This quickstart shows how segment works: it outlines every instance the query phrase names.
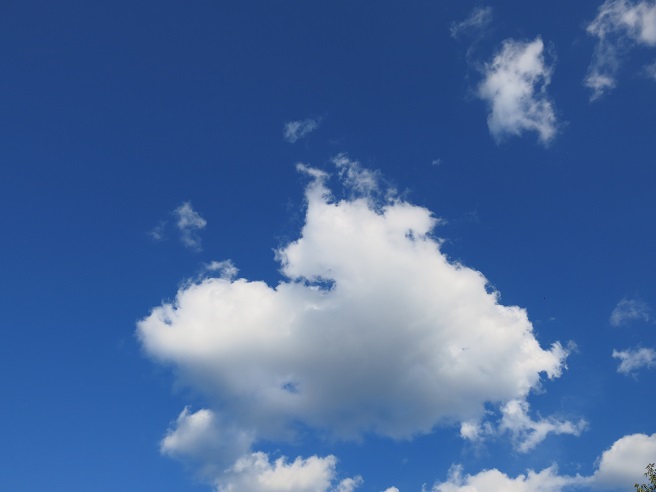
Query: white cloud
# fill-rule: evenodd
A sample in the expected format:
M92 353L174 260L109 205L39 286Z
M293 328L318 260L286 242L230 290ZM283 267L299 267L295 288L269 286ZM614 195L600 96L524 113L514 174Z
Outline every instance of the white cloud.
M463 34L479 31L487 27L491 23L493 14L492 13L492 8L488 6L489 7L482 7L474 8L468 17L464 20L458 23L455 22L451 23L450 29L450 33L453 38L457 38Z
M583 479L579 476L573 477L559 475L555 465L545 469L538 473L530 469L526 475L521 474L514 479L496 469L486 470L474 475L462 475L462 466L457 466L452 467L447 481L434 485L430 492L559 492L566 487L582 483Z
M232 467L228 469L218 482L217 491L224 492L351 492L362 483L362 479L358 477L341 480L334 487L336 473L335 469L337 461L333 455L322 458L314 456L305 459L297 457L293 462L289 462L284 458L279 458L272 463L267 454L260 452L255 452L240 458Z
M511 40L504 41L501 50L496 54L491 63L486 64L484 70L484 79L478 87L478 96L489 104L488 128L498 143L509 136L518 136L527 131L537 132L540 141L547 145L556 135L557 123L553 105L545 90L549 84L553 68L545 62L543 41L539 37L531 42L523 42Z
M536 420L531 419L528 413L529 407L527 401L515 400L511 400L504 405L501 410L503 415L500 427L500 431L507 431L511 433L515 442L517 449L521 452L527 452L534 448L547 437L549 433L560 434L568 434L578 436L586 429L587 423L584 419L576 423L565 420L559 420L552 417Z
M649 321L650 317L650 308L645 302L639 299L629 299L625 298L620 300L611 313L609 321L612 326L618 327L635 320Z
M202 409L192 414L187 406L177 418L175 422L167 432L160 444L161 453L180 460L200 464L200 475L204 478L210 480L222 472L226 465L232 463L241 456L249 452L253 438L253 434L230 425L222 420L216 413L208 409Z
M438 482L431 488L431 492L559 492L572 489L603 490L626 490L636 482L640 482L646 465L654 461L656 456L656 435L634 434L619 438L608 450L604 451L593 474L589 476L571 476L559 474L555 464L539 472L530 470L513 478L496 469L484 470L474 475L463 475L462 465L452 466L446 482Z
M172 212L176 219L176 226L180 233L181 242L188 248L194 251L201 251L201 241L197 231L204 229L207 223L193 208L190 202L184 202Z
M199 476L203 479L214 484L219 492L315 492L351 492L363 482L360 477L349 478L336 482L336 459L333 455L322 458L314 456L305 459L300 457L289 463L285 457L279 458L272 463L266 453L250 451L254 434L235 428L210 409L202 409L192 414L187 406L181 413L160 444L160 449L162 453L182 461L200 464Z
M284 139L290 143L294 143L318 128L321 122L321 118L308 118L304 120L285 122L283 134Z
M511 435L515 449L521 453L525 453L533 449L550 434L566 434L578 436L587 428L587 422L582 419L575 423L567 420L561 420L551 417L534 420L529 416L529 405L527 401L518 399L506 402L500 409L501 419L497 426L488 421L481 422L471 421L461 423L460 433L461 437L475 443L483 441L492 436L500 436L507 432Z
M642 367L651 368L656 366L656 351L649 348L640 348L635 350L629 349L622 351L613 350L612 357L621 360L617 370L621 374L630 375Z
M650 47L656 46L656 1L608 0L599 7L596 18L587 27L588 34L597 38L593 59L584 83L592 90L591 100L595 100L616 86L616 75L620 66L622 56L635 44Z
M206 269L208 272L212 272L222 278L230 280L236 277L239 271L238 269L231 260L226 260L222 261L213 261L206 265Z
M335 159L341 178L348 187L345 200L335 200L327 187L328 174L302 165L298 167L312 179L306 190L307 211L300 237L276 252L284 278L277 286L224 275L182 285L174 301L161 305L138 323L138 336L146 352L155 359L173 366L181 382L204 394L209 402L220 402L221 413L233 428L254 433L254 439L281 440L294 438L298 424L336 438L357 439L367 432L399 439L430 432L436 425L478 421L486 414L485 406L525 400L531 390L541 386L542 374L551 379L560 376L568 352L558 342L544 350L537 341L525 310L516 306L504 306L498 303L498 293L487 291L487 280L480 272L451 261L440 251L440 241L431 236L437 221L428 210L381 192L373 174L341 155Z
M650 436L643 434L635 434L625 436L618 440L607 450L603 452L598 467L593 476L588 479L587 483L594 488L604 490L624 490L636 483L641 482L646 465L656 461L656 433Z

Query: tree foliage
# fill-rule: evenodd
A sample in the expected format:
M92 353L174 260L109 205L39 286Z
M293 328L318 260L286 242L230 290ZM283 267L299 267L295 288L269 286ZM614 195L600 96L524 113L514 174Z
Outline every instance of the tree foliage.
M634 486L637 492L652 492L656 491L656 464L652 463L647 466L646 471L644 475L648 478L649 483L647 484L640 485L636 483Z

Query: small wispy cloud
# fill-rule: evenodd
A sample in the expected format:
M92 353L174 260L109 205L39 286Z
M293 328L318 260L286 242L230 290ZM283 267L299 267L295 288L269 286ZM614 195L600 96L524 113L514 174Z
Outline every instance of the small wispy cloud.
M492 21L493 14L492 13L492 8L488 6L489 7L482 7L474 8L468 17L464 20L460 22L452 22L450 26L450 34L455 40L464 34L469 34L479 32L489 26Z
M157 225L147 233L151 238L156 241L162 241L166 239L166 221L159 221Z
M201 243L201 239L199 235L199 231L205 228L207 224L206 220L197 213L193 208L190 202L184 202L170 213L174 218L174 223L170 220L160 220L156 226L146 233L155 241L159 242L168 240L171 232L177 230L180 240L184 246L193 251L197 252L202 250Z
M643 301L639 299L633 299L623 298L618 303L611 313L609 321L612 326L618 327L631 321L640 320L648 322L650 318L650 307Z
M617 369L620 374L631 375L639 369L656 367L656 351L649 348L640 348L638 349L629 349L621 351L613 350L612 357L620 360L621 361Z
M177 218L176 226L180 233L180 240L186 247L193 251L198 251L202 250L200 237L197 232L206 227L207 223L205 219L200 216L193 208L190 202L185 202L173 211L173 215Z
M631 0L608 0L599 7L596 18L585 28L588 34L597 38L597 43L594 50L593 59L590 65L584 83L592 92L590 100L595 101L616 86L616 77L621 64L622 57L635 45L650 47L656 47L656 0L635 1Z
M500 50L484 68L484 79L478 87L478 96L489 104L490 111L488 118L488 127L495 140L499 143L509 136L518 136L527 131L535 131L538 135L540 142L547 145L557 133L557 123L553 104L546 91L554 67L545 62L543 40L539 37L533 41L527 42L511 40L504 41Z
M283 138L290 143L294 143L308 135L310 133L316 130L321 125L321 118L306 118L308 119L286 122L284 126Z

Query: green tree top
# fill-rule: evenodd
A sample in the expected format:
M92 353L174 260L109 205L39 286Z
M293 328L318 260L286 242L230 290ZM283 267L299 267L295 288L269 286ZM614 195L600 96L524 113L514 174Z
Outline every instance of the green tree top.
M644 475L648 478L649 484L638 485L637 482L634 486L637 492L652 492L656 491L656 464L652 463L647 466L647 470Z

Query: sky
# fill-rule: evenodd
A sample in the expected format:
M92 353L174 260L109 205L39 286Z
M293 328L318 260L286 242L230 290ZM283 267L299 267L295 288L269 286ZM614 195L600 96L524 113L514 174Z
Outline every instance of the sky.
M9 0L0 3L0 128L0 277L1 281L0 406L0 491L493 492L628 491L656 458L655 223L656 1L644 0L522 2L295 0L226 1L120 0L108 2Z

